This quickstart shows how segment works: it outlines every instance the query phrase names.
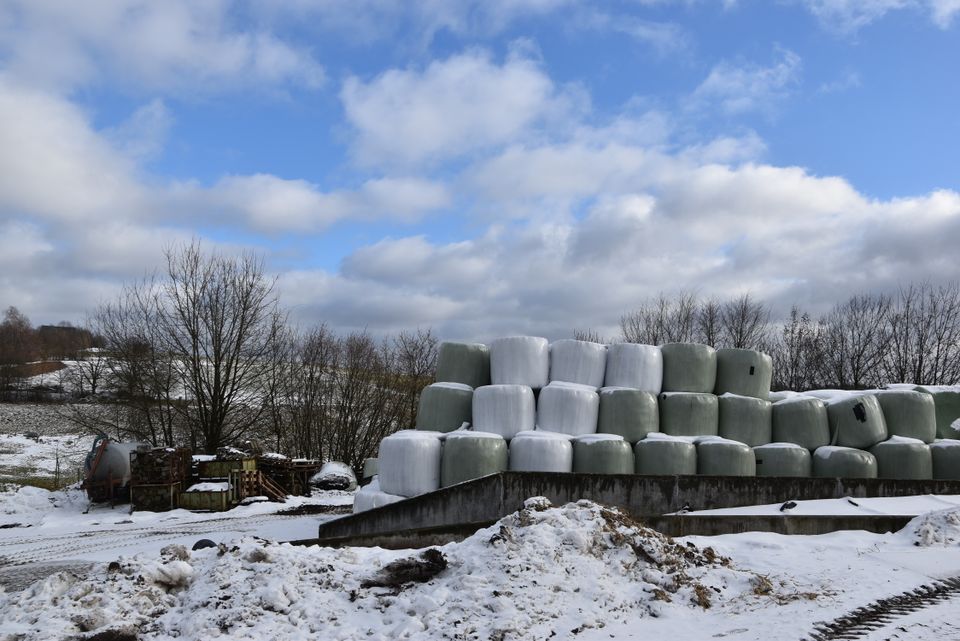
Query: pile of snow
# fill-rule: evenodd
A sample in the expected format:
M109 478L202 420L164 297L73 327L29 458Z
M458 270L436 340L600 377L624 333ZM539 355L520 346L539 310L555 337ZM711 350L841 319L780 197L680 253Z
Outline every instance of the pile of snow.
M230 490L230 482L202 482L191 485L185 492L225 492Z
M643 625L637 619L654 616L683 623L693 613L735 600L748 603L768 599L754 594L756 574L737 569L711 549L678 542L640 525L620 512L585 501L554 508L543 498L529 500L524 508L459 543L418 553L377 549L298 547L245 538L235 544L189 552L181 546L169 546L157 557L138 556L95 567L87 579L62 571L20 593L0 596L0 636L46 639L117 629L136 634L138 639L204 638L259 639L272 638L369 639L523 639L573 636L586 630L624 624Z
M51 492L44 489L30 486L8 485L0 484L0 525L9 527L13 524L32 525L40 521L53 510L60 510L66 515L77 515L89 507L89 501L85 492L77 487L73 487Z
M923 514L910 521L900 533L907 538L915 545L922 547L929 547L934 546L943 547L960 545L960 509L948 509Z

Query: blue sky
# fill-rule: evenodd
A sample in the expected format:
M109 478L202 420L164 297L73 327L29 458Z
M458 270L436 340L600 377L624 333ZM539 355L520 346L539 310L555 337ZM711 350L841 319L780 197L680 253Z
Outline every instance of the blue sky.
M816 312L859 290L892 291L908 281L956 279L955 246L960 239L960 121L955 114L960 98L960 0L640 0L594 3L577 0L402 1L386 0L205 1L63 3L32 0L0 0L0 304L18 306L36 322L82 321L86 312L162 262L163 247L197 237L221 252L251 247L265 256L297 321L384 332L429 325L446 337L485 339L497 334L531 332L556 337L588 325L612 334L621 313L659 291L694 290L708 297L751 292L783 311L796 301Z

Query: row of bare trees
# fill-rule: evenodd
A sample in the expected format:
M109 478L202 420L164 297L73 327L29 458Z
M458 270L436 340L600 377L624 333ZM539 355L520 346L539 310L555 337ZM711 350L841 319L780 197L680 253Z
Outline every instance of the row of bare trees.
M939 286L922 283L906 286L895 295L860 294L834 306L829 312L816 318L795 305L784 322L771 322L771 310L766 304L746 294L730 300L700 299L694 294L682 293L674 297L662 295L646 302L620 319L621 340L641 343L696 342L722 347L758 349L769 352L774 360L774 389L801 390L819 388L867 388L890 382L903 382L928 385L960 383L960 285L955 283Z
M250 440L263 447L302 457L342 460L356 467L376 451L380 440L392 431L413 425L421 389L432 381L438 342L428 329L377 339L364 331L339 336L324 325L302 331L291 328L277 298L274 281L266 276L262 259L250 253L233 256L205 252L198 243L168 250L166 272L126 287L116 300L104 304L91 316L94 329L103 339L104 349L78 365L96 402L115 406L116 411L94 412L73 405L70 418L87 428L162 445L187 445L198 451L214 452L218 447ZM95 365L106 368L93 381Z

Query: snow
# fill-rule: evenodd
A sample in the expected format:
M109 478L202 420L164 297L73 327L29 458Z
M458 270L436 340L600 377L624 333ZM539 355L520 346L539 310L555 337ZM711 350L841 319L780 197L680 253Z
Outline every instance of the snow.
M445 388L463 391L473 391L473 387L469 385L460 383L450 382L437 382L430 385L433 387Z
M230 483L226 482L203 482L192 485L187 488L186 492L225 492L230 490Z
M826 499L810 500L795 500L796 506L789 510L789 515L885 515L908 516L918 515L928 512L960 508L960 495L917 495L919 496ZM782 503L761 505L689 511L688 514L719 515L780 515L785 513L780 510Z
M596 433L597 434L589 434L577 436L572 439L575 442L588 444L591 443L613 441L620 442L625 440L621 435Z

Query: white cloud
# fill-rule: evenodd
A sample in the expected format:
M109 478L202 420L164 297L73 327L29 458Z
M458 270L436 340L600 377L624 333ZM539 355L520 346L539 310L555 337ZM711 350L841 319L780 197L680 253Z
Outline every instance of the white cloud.
M693 104L700 107L716 104L728 115L738 115L752 112L771 113L781 101L791 93L799 83L802 64L800 56L790 50L778 49L778 59L769 66L763 66L753 63L737 64L726 61L720 63L714 67L692 96Z
M147 0L92 0L85 2L36 2L32 0L8 0L0 8L0 55L8 72L20 79L61 91L99 82L106 73L132 87L193 94L234 87L318 86L324 81L323 69L306 50L285 43L267 31L237 28L233 4L220 0L167 0L158 3Z
M954 17L960 12L960 0L929 0L929 3L933 21L942 29L947 29L952 26Z
M570 106L570 97L557 89L535 62L524 58L511 57L501 65L495 64L487 53L471 52L431 63L424 69L389 70L366 83L355 77L347 79L341 94L347 119L356 131L356 156L364 164L414 164L461 156L475 150L485 149L514 140L546 120L566 114Z
M103 131L104 137L114 146L133 159L142 162L158 156L163 150L170 130L173 124L173 116L162 100L156 99L139 108L124 121Z
M932 21L940 28L947 29L952 25L953 18L960 10L960 0L800 0L826 29L842 34L852 34L894 11L909 9L928 12Z

